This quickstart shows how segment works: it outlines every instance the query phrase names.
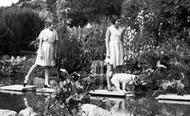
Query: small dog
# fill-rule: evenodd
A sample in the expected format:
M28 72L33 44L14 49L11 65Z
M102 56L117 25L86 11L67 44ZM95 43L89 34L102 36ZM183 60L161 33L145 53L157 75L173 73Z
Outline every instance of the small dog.
M172 81L168 80L162 80L160 86L160 90L162 90L164 95L165 93L166 95L166 91L174 89L176 87L176 83L173 79Z
M177 84L173 81L169 80L160 80L162 81L157 81L157 84L159 88L157 89L159 90L155 90L152 95L154 97L155 97L161 94L166 94L166 92L173 90L174 90L174 89L176 85Z
M154 95L158 92L162 91L163 94L166 94L167 90L168 91L176 90L178 95L184 95L184 92L185 86L182 82L183 78L184 80L184 75L182 72L181 75L182 77L180 79L176 80L175 79L171 80L162 80L160 84L159 85L159 90L157 90L152 94Z
M122 73L117 73L113 74L111 81L113 83L116 88L116 90L123 91L126 91L127 87L126 89L126 85L132 85L130 84L135 85L140 85L138 84L142 83L142 79L140 79L139 75L130 74ZM122 90L120 88L120 83L122 83Z

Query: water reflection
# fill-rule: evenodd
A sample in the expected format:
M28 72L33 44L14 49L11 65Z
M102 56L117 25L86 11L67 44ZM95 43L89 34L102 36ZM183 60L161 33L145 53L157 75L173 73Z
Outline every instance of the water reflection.
M0 109L6 109L13 110L17 112L21 110L23 108L25 108L25 105L23 104L23 100L22 96L14 94L15 95L13 95L6 93L0 93Z
M133 113L133 111L130 111L130 110L126 108L126 103L125 105L126 101L125 103L126 100L125 99L122 99L118 100L112 100L114 104L113 106L112 106L110 111L112 112L113 116L134 116Z
M169 101L162 102L154 100L154 99L142 97L140 98L136 98L132 97L124 99L117 98L95 97L91 97L91 103L112 113L113 116L189 116L190 112L190 103L188 102L167 102ZM38 113L38 114L42 115L46 109L47 97L49 96L42 95L38 95L34 93L31 92L15 94L1 93L0 91L0 109L8 109L13 110L19 112L24 109L28 107L32 107L33 111Z
M120 99L106 98L95 97L91 98L98 101L97 102L93 101L94 104L98 105L98 106L110 111L111 113L112 111L113 116L189 116L190 112L189 107L190 109L190 103L186 102L180 102L180 104L176 104L179 102L159 102L150 98L137 98L139 99L134 98ZM107 106L103 105L100 105L99 102L102 101Z
M32 92L23 93L21 92L15 92L7 91L3 91L3 94L2 91L0 91L0 109L6 109L13 110L17 112L19 112L19 111L24 109L28 107L30 107L36 112L40 112L44 111L45 101L46 96L42 95L38 95Z

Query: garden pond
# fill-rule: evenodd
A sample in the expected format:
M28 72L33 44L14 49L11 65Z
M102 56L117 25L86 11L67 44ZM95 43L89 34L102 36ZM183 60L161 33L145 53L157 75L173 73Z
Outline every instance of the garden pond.
M117 116L119 115L122 116L189 116L190 112L190 102L184 102L179 104L179 102L174 102L164 103L147 96L148 95L137 95L129 97L125 98L118 98L98 97L90 97L90 103L100 107L106 110L110 111ZM13 110L17 112L18 112L23 109L26 108L26 103L33 108L34 111L42 115L47 108L47 99L51 95L39 94L38 94L34 92L26 92L22 93L20 92L12 93L6 93L0 92L0 109L6 109ZM57 111L62 112L64 112L64 109L61 110L61 108L55 105L60 103L55 103L57 104L53 104L48 107L48 113L52 115L53 116L60 116L57 112Z
M159 103L158 101L148 98L143 97L135 98L128 98L124 99L114 98L104 98L104 101L100 98L98 98L94 99L94 97L91 99L91 103L110 111L114 113L115 114L122 116L189 116L190 110L189 111L190 105L171 104ZM6 109L13 110L17 112L18 112L26 107L25 104L25 98L27 99L28 103L34 110L35 111L42 114L45 108L45 100L48 96L38 95L34 93L29 92L23 94L17 95L19 94L0 93L0 109ZM52 112L52 114L56 114L53 111Z

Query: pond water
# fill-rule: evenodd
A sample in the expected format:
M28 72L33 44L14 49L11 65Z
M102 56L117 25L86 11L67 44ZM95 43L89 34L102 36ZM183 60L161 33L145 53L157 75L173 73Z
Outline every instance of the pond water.
M17 112L18 112L23 109L26 108L25 99L27 99L27 101L31 107L35 110L36 110L41 107L40 104L42 104L46 97L44 96L34 94L36 93L28 92L23 94L23 93L16 92L14 93L4 93L0 92L0 109L6 109L13 110Z
M113 112L113 114L123 116L189 116L190 112L190 105L185 105L174 103L161 103L158 101L150 98L140 97L130 97L125 99L119 98L111 98L95 97L91 97L91 103L109 111ZM42 95L38 95L34 93L30 92L29 92L22 94L18 94L0 93L0 109L8 109L13 110L19 112L20 110L25 108L25 100L23 99L26 99L29 105L37 112L43 112L44 110L45 105L44 104L47 97ZM185 102L183 103L187 103L189 102Z
M162 101L158 101L149 97L136 95L136 96L130 97L124 98L126 99L121 98L117 98L99 97L91 97L90 101L92 105L93 104L96 105L106 110L110 111L117 116L190 116L190 102L175 102L169 101L169 103L165 103ZM6 109L13 110L17 112L18 112L23 109L26 108L26 102L27 100L29 106L31 106L34 110L35 111L39 113L43 113L45 109L46 105L47 96L42 94L40 95L34 92L30 92L20 93L19 92L10 94L11 93L6 93L0 92L0 109ZM4 80L0 79L1 83L2 81L6 82L13 84L12 82L16 82L11 80L10 78L11 82L8 82L8 79ZM18 84L20 82L21 85L22 81L17 81Z

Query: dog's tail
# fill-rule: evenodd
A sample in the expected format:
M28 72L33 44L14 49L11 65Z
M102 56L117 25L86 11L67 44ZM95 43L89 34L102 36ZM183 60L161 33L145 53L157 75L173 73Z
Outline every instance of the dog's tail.
M179 74L181 74L181 79L184 79L185 77L183 72Z
M180 75L180 80L183 84L185 81L185 76L183 72L180 73L181 77Z
M153 94L152 93L152 97L156 97L162 93L163 93L163 90L155 90Z

